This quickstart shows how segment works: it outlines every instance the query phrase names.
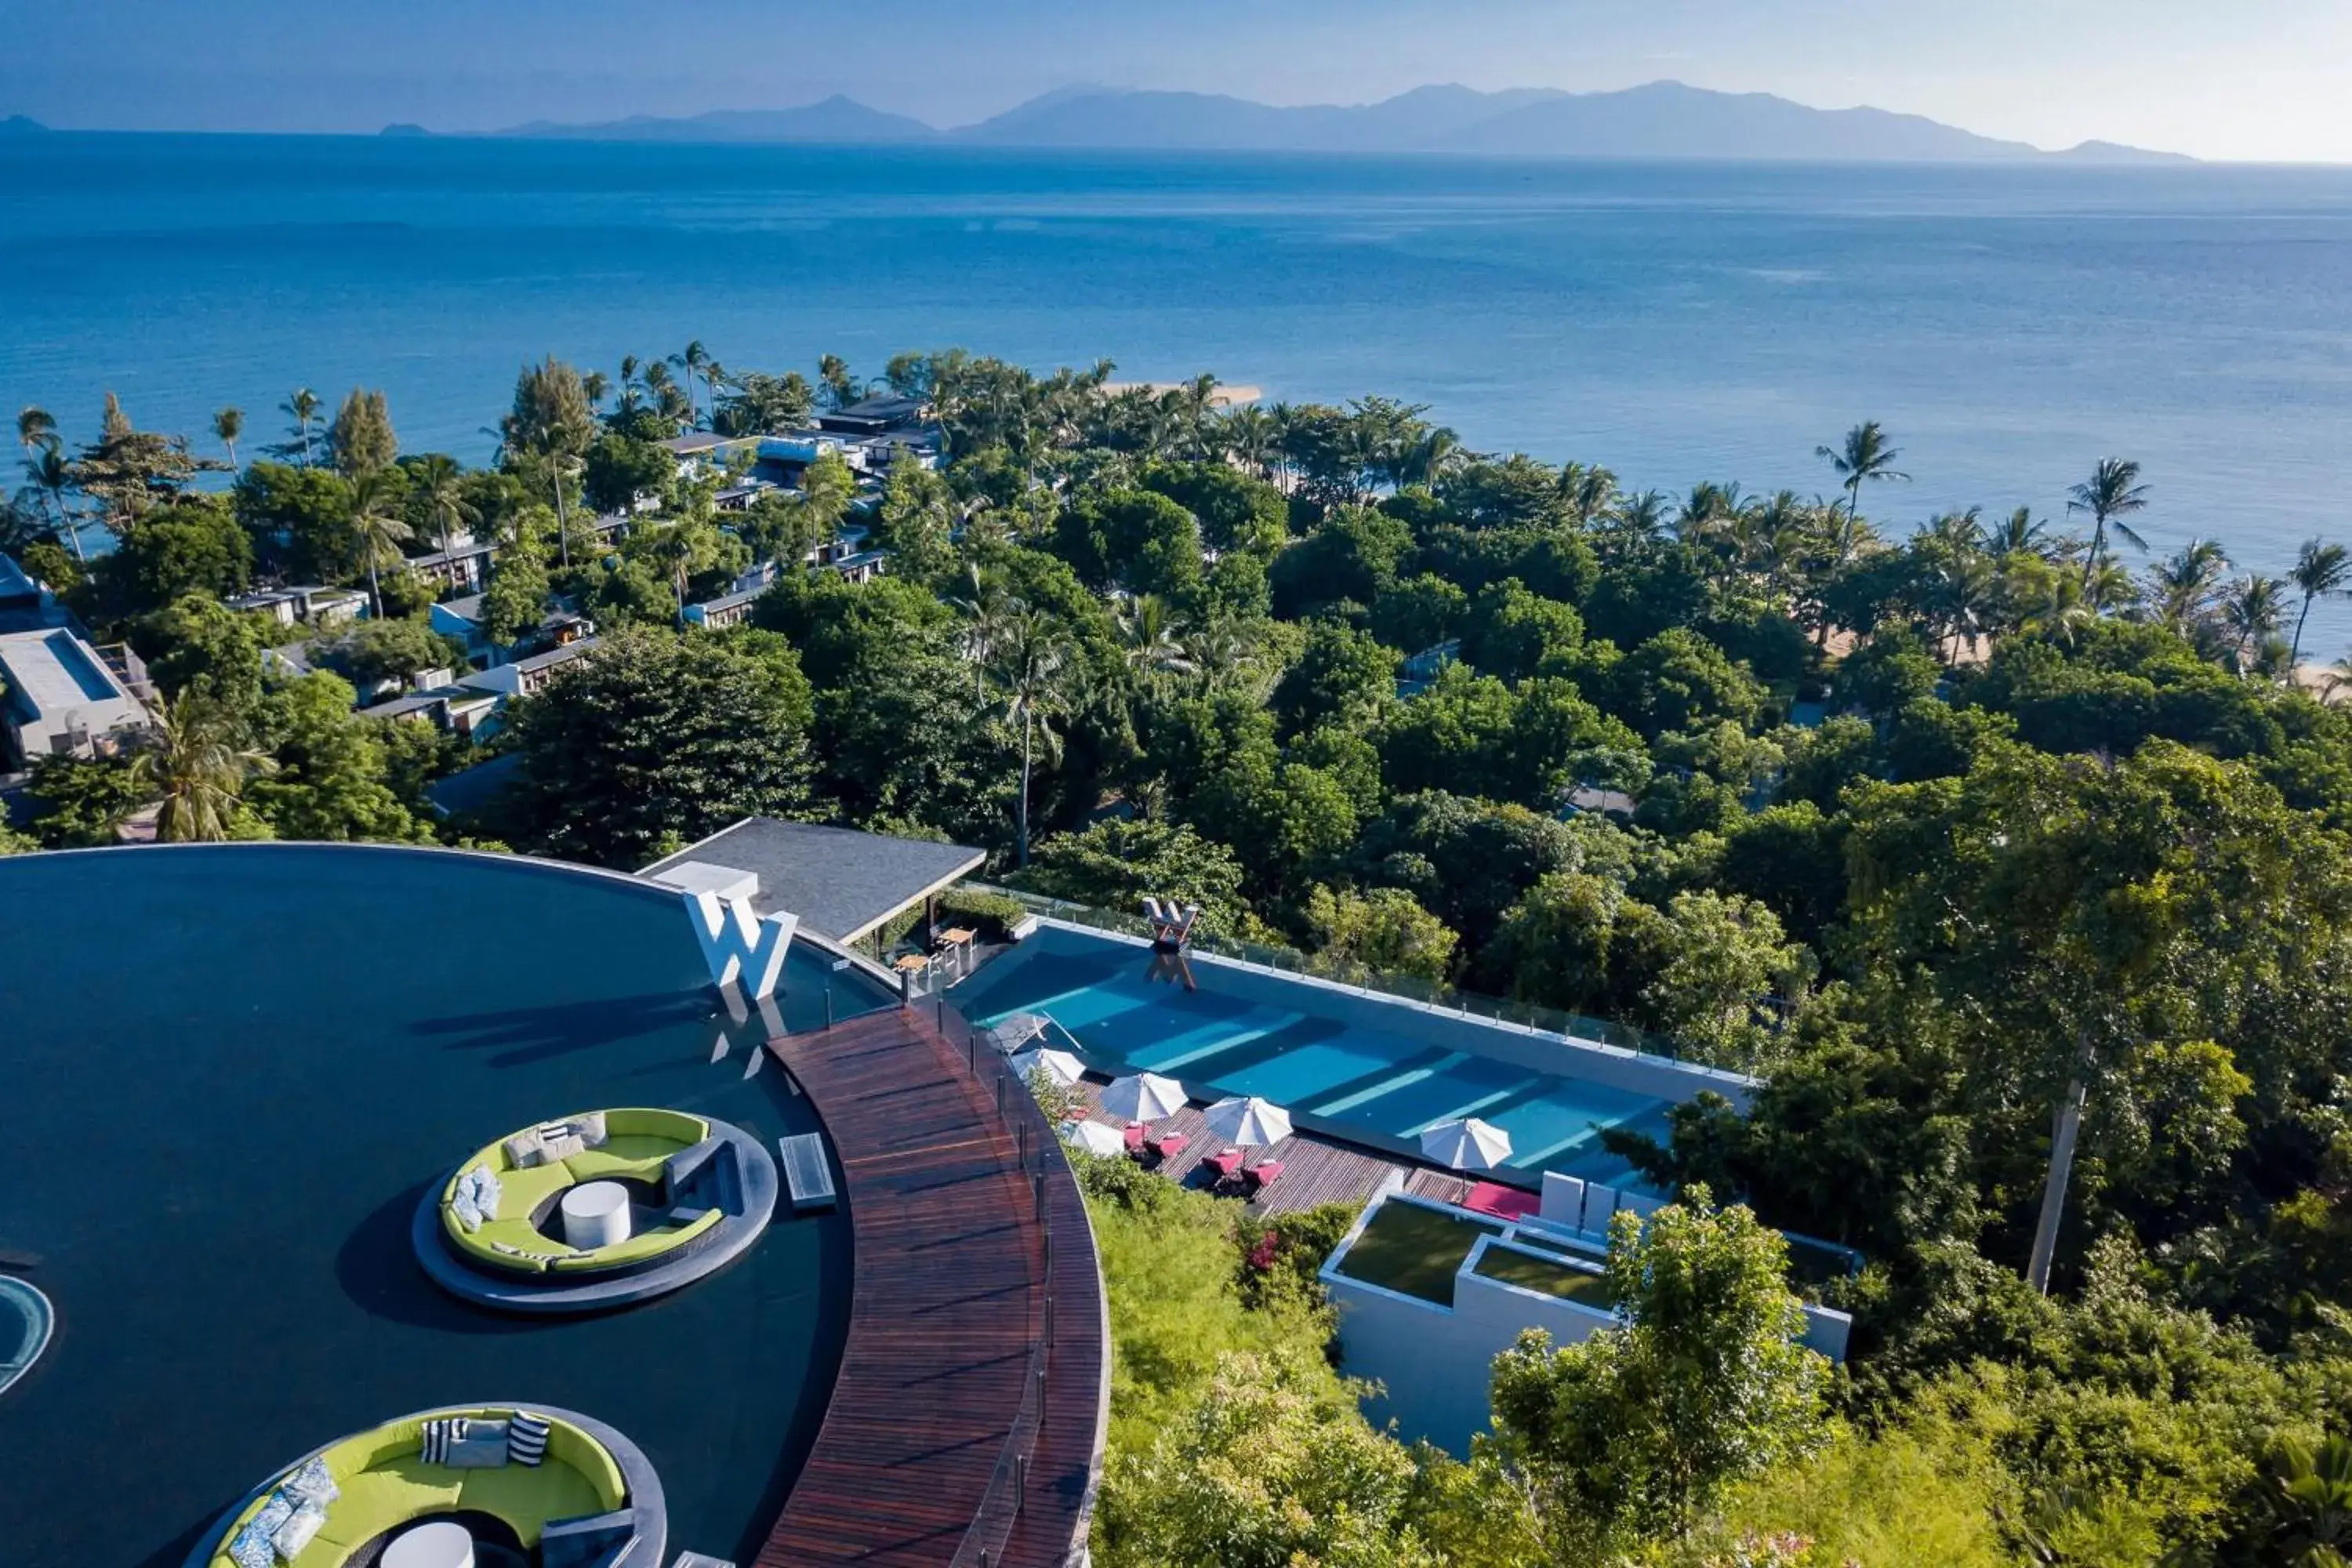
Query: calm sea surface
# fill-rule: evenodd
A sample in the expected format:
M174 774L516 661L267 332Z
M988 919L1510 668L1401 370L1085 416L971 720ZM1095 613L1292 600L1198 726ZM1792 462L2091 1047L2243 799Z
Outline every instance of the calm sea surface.
M519 363L546 352L608 368L700 340L727 365L784 369L835 351L869 374L895 350L957 344L1045 368L1112 357L1125 377L1174 378L1205 369L1294 401L1382 392L1429 404L1474 447L1607 463L1635 489L1735 479L1751 489L1829 487L1811 450L1866 416L1891 427L1914 482L1875 491L1867 508L1898 531L1946 506L2062 508L2064 488L2107 453L2139 458L2155 489L2145 531L2158 546L2218 535L2244 566L2277 572L2305 533L2352 531L2352 170L1753 167L1395 159L633 146L486 141L52 135L0 142L0 404L44 403L82 438L111 386L142 424L198 433L214 407L239 404L257 428L292 386L386 388L404 444L483 459Z

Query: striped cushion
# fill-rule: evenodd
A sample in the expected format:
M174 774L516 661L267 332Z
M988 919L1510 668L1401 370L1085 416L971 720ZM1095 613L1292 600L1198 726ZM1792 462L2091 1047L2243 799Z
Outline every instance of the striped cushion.
M508 1424L508 1450L510 1462L535 1468L542 1463L546 1451L550 1425L546 1418L530 1413L519 1411L513 1414Z
M447 1462L453 1445L466 1436L468 1424L464 1417L432 1418L424 1423L421 1458L425 1463L440 1465Z

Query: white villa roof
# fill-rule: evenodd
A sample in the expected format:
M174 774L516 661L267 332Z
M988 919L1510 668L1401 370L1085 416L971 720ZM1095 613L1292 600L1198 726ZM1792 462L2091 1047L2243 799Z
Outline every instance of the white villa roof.
M94 648L68 629L55 628L0 635L0 677L7 686L6 703L22 725L52 734L63 732L70 718L96 732L147 721L146 710L121 684Z

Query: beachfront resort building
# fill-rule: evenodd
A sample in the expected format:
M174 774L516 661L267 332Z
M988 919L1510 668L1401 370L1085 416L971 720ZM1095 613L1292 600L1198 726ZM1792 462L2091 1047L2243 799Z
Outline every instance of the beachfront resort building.
M123 672L118 672L102 654L68 626L0 633L0 773L24 767L37 758L58 754L87 758L121 750L150 728L152 717Z
M478 1564L616 1568L866 1563L1050 1568L1082 1563L1108 1397L1102 1286L1079 1193L1050 1126L1000 1058L899 1003L894 976L803 922L760 919L737 895L703 903L653 880L510 856L398 847L270 843L143 847L0 858L0 910L40 911L0 942L0 1095L22 1168L73 1173L71 1202L33 1181L0 1184L0 1551L9 1564ZM463 912L466 962L362 977L353 953L411 953ZM135 1486L91 1457L124 1454L137 1434ZM866 891L920 899L869 868Z

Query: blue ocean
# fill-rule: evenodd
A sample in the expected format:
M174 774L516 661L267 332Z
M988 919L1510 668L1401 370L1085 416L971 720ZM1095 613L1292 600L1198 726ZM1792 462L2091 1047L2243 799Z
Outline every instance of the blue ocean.
M959 345L1044 368L1110 357L1123 378L1172 379L1204 370L1292 401L1387 393L1426 404L1474 447L1605 463L1634 489L1734 479L1751 489L1831 488L1813 449L1864 417L1891 428L1912 481L1874 491L1867 508L1895 532L1951 506L2062 510L2065 488L2109 453L2141 459L2154 489L2144 530L2156 547L2218 536L2243 568L2278 572L2307 533L2352 533L2340 502L2352 476L2352 169L1738 166L1318 156L1092 153L52 133L0 142L0 403L42 403L81 439L112 387L142 425L202 434L212 409L237 404L265 440L290 388L383 387L404 446L486 458L518 365L547 352L607 368L701 341L728 366L806 369L828 351L871 374L897 350Z

